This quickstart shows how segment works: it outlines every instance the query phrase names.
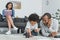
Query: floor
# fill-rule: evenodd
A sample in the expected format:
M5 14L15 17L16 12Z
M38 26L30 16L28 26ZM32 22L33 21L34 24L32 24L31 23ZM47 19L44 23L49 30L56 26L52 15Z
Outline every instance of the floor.
M10 35L6 35L5 32L9 29L5 28L0 28L0 40L60 40L60 38L55 38L47 37L43 37L39 35L40 36L34 36L30 38L24 38L26 37L22 35L24 34L19 33L18 35L17 32L17 31L12 30L12 34ZM15 33L15 34L14 35L14 33Z
M60 38L54 38L48 37L50 38L46 37L38 36L34 36L30 38L24 38L26 37L21 34L12 34L10 35L0 34L0 40L60 40Z

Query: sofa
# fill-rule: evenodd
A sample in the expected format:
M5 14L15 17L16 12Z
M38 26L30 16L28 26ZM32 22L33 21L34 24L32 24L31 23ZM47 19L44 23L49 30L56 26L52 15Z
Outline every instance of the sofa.
M16 27L18 28L17 32L18 34L20 29L21 29L21 33L23 33L27 22L28 20L26 17L24 18L13 18L13 21ZM6 28L4 27L8 28L8 26L6 18L4 18L3 21L0 21L0 29L1 27Z

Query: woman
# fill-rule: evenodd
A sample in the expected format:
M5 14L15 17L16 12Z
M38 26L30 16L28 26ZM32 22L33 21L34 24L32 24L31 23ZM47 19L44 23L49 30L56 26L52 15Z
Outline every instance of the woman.
M13 4L10 2L9 1L6 5L6 9L3 10L3 17L6 17L8 24L8 32L7 30L6 34L11 34L11 25L15 31L16 30L18 29L14 24L12 18L14 15Z

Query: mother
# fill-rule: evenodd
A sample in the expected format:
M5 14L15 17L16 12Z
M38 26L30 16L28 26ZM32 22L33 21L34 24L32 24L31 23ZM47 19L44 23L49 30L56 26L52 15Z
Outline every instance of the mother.
M7 30L6 34L11 34L11 25L15 31L16 30L18 29L14 24L12 18L14 15L13 4L12 2L8 2L6 5L6 9L3 10L3 17L6 17L8 24L8 32Z

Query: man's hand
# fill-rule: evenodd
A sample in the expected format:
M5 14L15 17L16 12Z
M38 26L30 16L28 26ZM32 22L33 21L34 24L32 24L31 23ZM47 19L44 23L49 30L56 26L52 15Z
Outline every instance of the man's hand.
M47 25L49 29L51 25L51 20L50 19Z
M57 34L57 32L53 32L48 36L53 37L55 37Z

